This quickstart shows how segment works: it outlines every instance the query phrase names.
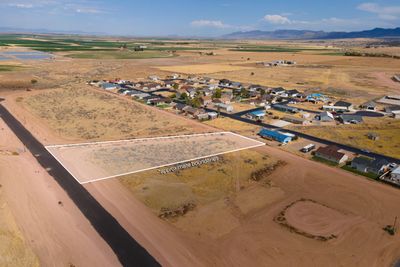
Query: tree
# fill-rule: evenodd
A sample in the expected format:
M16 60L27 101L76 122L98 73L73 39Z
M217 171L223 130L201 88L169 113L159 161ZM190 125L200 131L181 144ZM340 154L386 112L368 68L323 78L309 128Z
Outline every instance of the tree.
M222 94L222 90L219 88L217 88L215 92L213 94L213 98L221 98Z
M176 82L173 86L174 89L177 90L179 89L179 84L177 83Z
M33 85L37 83L38 81L35 79L31 79L31 84Z
M249 93L245 88L241 88L240 95L242 98L249 98L250 97Z
M260 89L260 95L262 96L266 94L266 93L265 89Z
M193 98L190 102L190 105L196 108L202 107L201 106L201 102L199 97L197 97Z
M186 92L185 92L181 94L180 97L181 100L187 100L188 98L188 96Z

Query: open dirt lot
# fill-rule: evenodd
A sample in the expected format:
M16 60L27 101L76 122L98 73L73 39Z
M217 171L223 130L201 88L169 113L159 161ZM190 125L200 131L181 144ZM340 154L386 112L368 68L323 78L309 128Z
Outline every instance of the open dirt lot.
M136 139L122 141L78 144L72 145L50 146L46 147L74 176L80 183L84 183L141 171L155 168L194 160L202 158L250 148L263 145L264 143L227 132L222 132L218 133L214 133L190 135L183 135L171 137Z

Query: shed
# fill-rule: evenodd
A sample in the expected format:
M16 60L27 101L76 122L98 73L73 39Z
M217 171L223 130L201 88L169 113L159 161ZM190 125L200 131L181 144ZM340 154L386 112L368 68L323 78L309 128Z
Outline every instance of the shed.
M379 135L377 133L373 133L371 132L367 134L367 135L369 139L374 141L379 139Z

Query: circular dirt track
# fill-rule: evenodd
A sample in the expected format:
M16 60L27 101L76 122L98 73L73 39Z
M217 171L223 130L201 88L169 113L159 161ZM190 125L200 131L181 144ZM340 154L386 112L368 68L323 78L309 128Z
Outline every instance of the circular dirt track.
M301 231L314 236L322 236L326 237L334 235L334 236L338 236L351 226L358 221L356 217L350 215L346 215L336 210L311 201L300 201L295 203L286 210L285 215L286 220L289 225Z

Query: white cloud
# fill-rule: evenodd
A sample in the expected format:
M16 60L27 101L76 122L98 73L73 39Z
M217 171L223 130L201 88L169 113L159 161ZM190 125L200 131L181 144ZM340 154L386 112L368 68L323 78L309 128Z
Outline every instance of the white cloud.
M233 26L226 24L225 25L222 21L218 20L196 20L191 22L191 26L198 27L202 27L217 28L221 29L230 28Z
M383 19L384 20L395 20L400 19L400 5L398 6L382 6L378 4L374 3L363 3L356 7L360 10L365 11L371 13L377 14L379 18Z
M11 3L7 5L11 7L21 8L30 9L28 8L33 8L34 6L33 4L17 3Z
M280 15L272 15L268 14L264 16L263 20L268 22L272 24L290 24L293 22L290 19L284 16Z
M91 14L96 14L105 13L104 11L99 9L93 8L83 7L79 7L81 8L77 8L74 10L78 13Z

